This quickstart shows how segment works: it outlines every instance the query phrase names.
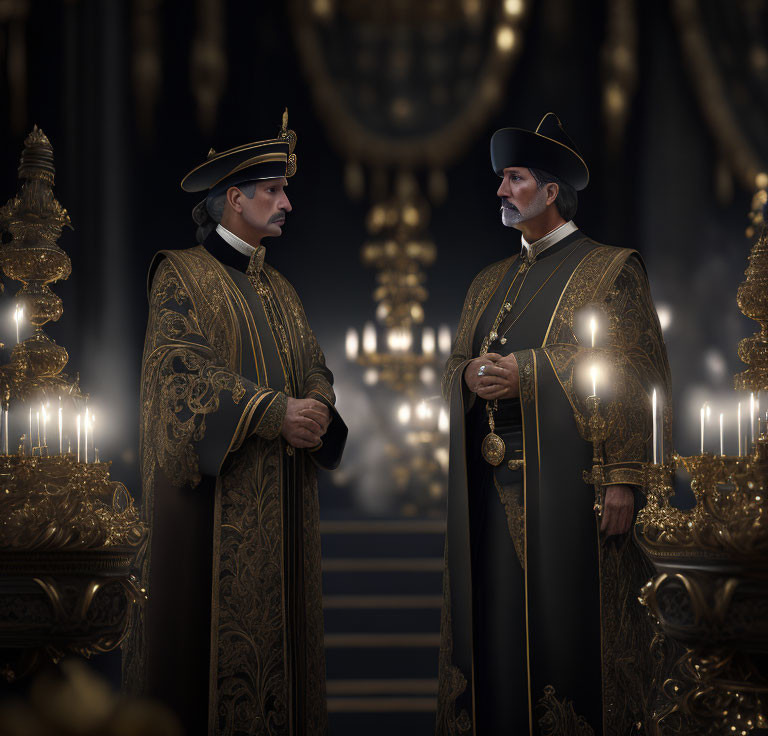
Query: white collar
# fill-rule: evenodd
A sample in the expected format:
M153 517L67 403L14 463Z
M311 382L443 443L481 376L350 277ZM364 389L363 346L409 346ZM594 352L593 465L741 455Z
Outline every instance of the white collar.
M521 249L526 251L528 259L535 258L540 255L543 251L560 241L578 229L572 220L559 226L542 237L532 243L528 243L523 235L521 235Z
M217 224L216 231L229 245L242 254L250 257L256 248L246 242L238 236L234 234L220 224Z

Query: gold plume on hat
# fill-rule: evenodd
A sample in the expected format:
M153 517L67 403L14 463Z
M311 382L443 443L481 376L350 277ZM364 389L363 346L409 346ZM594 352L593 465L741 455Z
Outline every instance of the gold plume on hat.
M282 116L282 123L280 131L277 137L280 140L286 140L289 145L289 154L293 154L297 140L297 136L295 132L288 129L288 111L286 107Z
M297 142L297 136L294 131L288 129L288 111L286 106L282 116L282 123L280 131L277 138L288 142L289 148L289 154L287 162L286 176L290 177L295 174L297 166L296 154L293 152Z

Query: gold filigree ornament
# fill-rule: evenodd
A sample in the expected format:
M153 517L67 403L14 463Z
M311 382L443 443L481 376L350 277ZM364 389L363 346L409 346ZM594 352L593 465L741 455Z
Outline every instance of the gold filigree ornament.
M485 437L482 442L481 449L482 454L485 460L494 467L499 465L502 461L506 451L506 447L504 441L499 435L495 433L495 425L493 413L498 407L498 401L487 402L486 410L487 409L490 432Z
M287 162L287 169L286 176L291 177L296 173L297 165L297 159L294 151L297 141L297 136L295 131L288 129L288 112L286 107L282 117L282 123L280 131L278 135L278 139L287 141L289 145L289 154Z

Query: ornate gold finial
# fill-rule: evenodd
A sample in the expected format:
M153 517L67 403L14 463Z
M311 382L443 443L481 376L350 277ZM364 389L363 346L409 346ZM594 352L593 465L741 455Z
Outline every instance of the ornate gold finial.
M36 124L25 140L18 170L19 179L40 179L53 187L55 174L53 151L49 139Z
M207 155L207 159L209 159L216 155L216 153L215 149L211 147Z
M63 227L72 227L68 214L54 197L52 189L54 184L55 172L53 149L46 135L35 125L25 141L18 169L18 176L21 181L19 192L0 209L0 231L4 230L10 232L15 244L44 244L48 247L57 248L56 241L60 235ZM60 272L56 268L56 275L51 274L51 281L69 276L69 267L67 263ZM26 281L17 274L14 279Z
M278 140L286 140L289 145L289 156L292 155L296 145L297 139L297 134L292 130L288 130L288 111L286 107L282 116L282 125L278 136ZM294 172L295 170L295 156L294 158ZM289 170L290 168L290 161L289 163ZM290 172L288 176L292 175Z

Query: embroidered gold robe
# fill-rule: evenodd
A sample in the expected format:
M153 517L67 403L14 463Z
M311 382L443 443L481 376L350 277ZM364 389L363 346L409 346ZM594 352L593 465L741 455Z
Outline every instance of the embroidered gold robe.
M463 378L467 363L479 354L498 313L520 286L522 262L517 255L487 267L473 281L465 301L452 353L443 376L443 391L451 406L450 468L437 723L438 735L504 733L570 736L628 733L649 707L657 672L649 658L650 633L636 594L651 572L629 535L605 540L593 511L594 491L581 477L592 465L592 446L580 436L578 416L587 416L584 399L590 391L578 379L588 352L578 338L578 320L587 307L603 313L602 360L609 363L619 409L612 416L612 431L606 443L606 484L632 484L641 504L641 463L646 460L651 436L650 394L653 388L669 397L669 372L665 349L644 268L637 252L596 244L578 230L543 252L530 268L505 324L510 326L503 343L491 341L489 351L506 355L514 351L520 371L520 396L498 413L519 417L508 438L519 437L524 466L516 475L509 470L510 451L496 471L481 458L479 447L489 430L485 402L469 392Z
M248 261L213 232L202 247L158 253L150 270L150 309L142 369L141 396L141 460L144 514L152 530L142 569L148 593L147 606L124 650L124 675L127 688L159 697L181 716L187 733L268 736L319 735L327 732L319 530L316 466L334 468L339 462L347 430L334 408L332 377L294 289L276 270L263 263L263 247ZM329 407L333 419L320 447L312 451L293 449L279 436L289 397L318 399Z

